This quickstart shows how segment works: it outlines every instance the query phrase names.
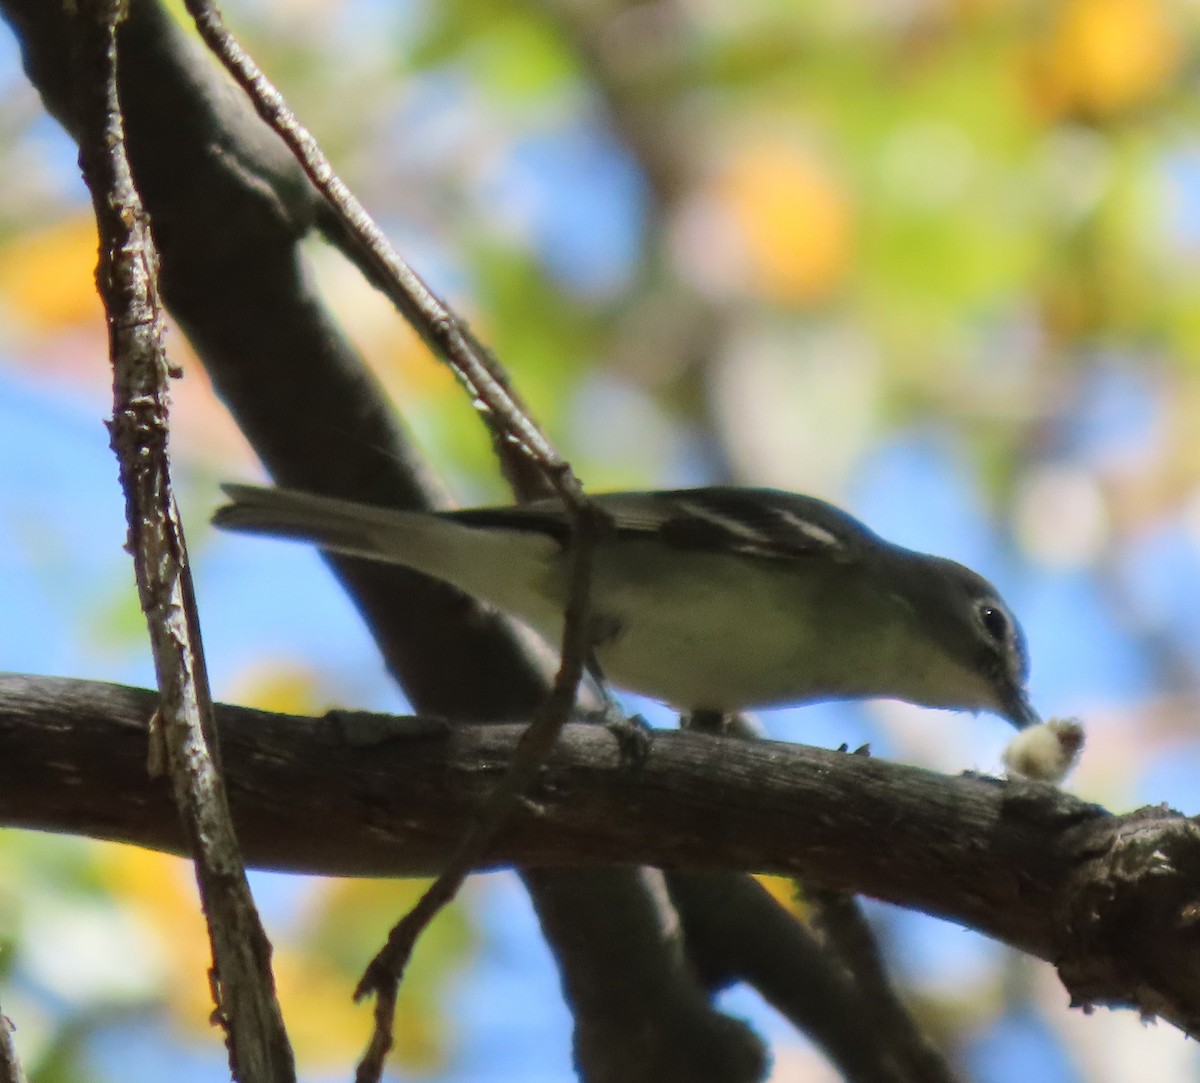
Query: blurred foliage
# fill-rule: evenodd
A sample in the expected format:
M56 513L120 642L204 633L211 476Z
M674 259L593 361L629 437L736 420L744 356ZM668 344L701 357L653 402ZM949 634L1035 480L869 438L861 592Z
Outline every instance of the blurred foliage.
M1034 568L1090 578L1112 624L1151 661L1157 692L1139 711L1139 749L1118 741L1111 708L1097 693L1092 751L1080 777L1103 800L1162 799L1137 790L1140 769L1166 788L1165 761L1192 765L1200 596L1177 569L1200 571L1200 113L1195 98L1200 12L1184 0L650 0L407 0L229 0L226 16L416 267L471 320L592 486L678 484L720 478L784 485L845 501L876 457L912 433L936 432L1012 549ZM157 1019L185 1046L208 1034L207 950L187 866L156 854L8 832L0 836L0 1000L18 1023L38 1083L91 1078L89 1036L124 1018ZM0 374L107 410L104 332L92 286L95 239L69 145L52 131L9 54L1 71ZM306 883L272 927L280 991L305 1072L345 1074L369 1020L348 998L359 969L420 884ZM316 243L309 250L318 281L434 462L467 500L504 499L487 440L456 383L342 259ZM1067 1049L1076 1079L1107 1080L1149 1040L1106 1020L1104 1054L1094 1053L1098 1032L1065 1015L1053 979L976 954L969 968L917 990L925 1014L961 1052L1012 1007L1023 1021L1006 1046ZM456 976L470 978L484 942L471 896L424 939L404 989L396 1058L407 1074L444 1071L463 1039L449 1004ZM178 334L171 343L188 376L176 386L175 459L184 492L211 497L214 478L246 473L253 461ZM331 658L266 649L238 667L228 694L273 709L315 710L360 688ZM105 672L141 648L132 584L105 565L103 581L78 590L77 634ZM81 523L27 497L8 516L27 568L56 606L54 562L78 548ZM1137 1076L1182 1080L1196 1065L1164 1044ZM815 1079L811 1054L785 1051L777 1070ZM900 720L891 722L897 745L935 756ZM1049 651L1082 635L1069 628L1046 637ZM768 882L780 901L796 906L787 881ZM901 967L917 935L908 929L896 948Z

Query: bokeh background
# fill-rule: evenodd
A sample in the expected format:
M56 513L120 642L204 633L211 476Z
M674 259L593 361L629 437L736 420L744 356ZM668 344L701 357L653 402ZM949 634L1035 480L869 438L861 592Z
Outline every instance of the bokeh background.
M1200 812L1200 6L1193 0L649 0L228 0L226 16L411 262L471 319L593 489L737 481L805 490L848 507L890 539L968 562L998 583L1026 624L1039 709L1084 718L1089 746L1069 788L1120 812L1152 801ZM11 36L0 31L0 663L4 669L150 684L153 675L123 539L122 502L102 420L110 409L104 330L91 283L96 238L73 150L24 80ZM128 847L0 831L0 998L34 1081L221 1079L224 1054L208 1021L207 953L187 865ZM268 708L403 707L355 616L311 551L210 531L220 480L261 474L178 333L169 345L186 374L177 384L172 460L193 548L211 673L218 697ZM870 907L891 960L921 1017L969 1080L1050 1083L1200 1080L1200 1053L1178 1033L1122 1013L1072 1011L1051 969L964 930L882 906ZM545 1083L571 1080L569 1018L528 904L511 874L478 877L422 943L403 987L397 1079ZM383 932L421 886L253 875L274 944L281 995L305 1080L345 1079L369 1028L369 1010L350 1005L350 988ZM481 428L454 382L340 256L314 242L311 267L441 475L464 503L506 499ZM774 737L832 746L870 741L875 754L944 770L996 771L1008 731L998 720L874 702L773 712L762 720ZM770 1037L777 1081L834 1079L817 1054L752 994L734 989L724 1001Z

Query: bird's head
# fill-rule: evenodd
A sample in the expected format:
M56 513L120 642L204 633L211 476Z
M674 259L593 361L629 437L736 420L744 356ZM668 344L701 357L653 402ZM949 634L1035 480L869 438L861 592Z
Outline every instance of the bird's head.
M966 567L943 558L903 554L910 564L901 580L908 584L904 598L918 627L914 640L914 654L926 654L925 664L933 677L928 681L925 696L917 701L933 706L995 711L1019 730L1041 722L1028 696L1029 659L1024 634L1014 614L991 583Z

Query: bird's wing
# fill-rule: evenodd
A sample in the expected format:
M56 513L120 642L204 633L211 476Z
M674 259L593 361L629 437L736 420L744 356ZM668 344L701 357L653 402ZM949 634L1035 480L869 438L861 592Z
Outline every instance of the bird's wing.
M593 496L592 500L608 516L611 528L625 537L654 537L673 548L730 552L771 559L787 559L816 554L845 563L856 559L865 540L874 538L867 528L846 513L819 499L776 490L713 487L655 492L610 493ZM482 528L505 529L546 533L565 545L570 533L569 519L561 502L554 498L511 507L469 509L445 514L457 521Z

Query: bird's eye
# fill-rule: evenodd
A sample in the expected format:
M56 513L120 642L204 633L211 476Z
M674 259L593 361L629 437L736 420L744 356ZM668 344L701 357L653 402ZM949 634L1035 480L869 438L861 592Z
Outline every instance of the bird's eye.
M987 635L995 642L1003 644L1007 641L1010 626L1008 618L1003 611L991 605L984 604L979 607L978 611L980 620Z

